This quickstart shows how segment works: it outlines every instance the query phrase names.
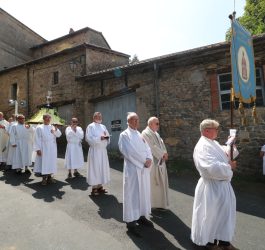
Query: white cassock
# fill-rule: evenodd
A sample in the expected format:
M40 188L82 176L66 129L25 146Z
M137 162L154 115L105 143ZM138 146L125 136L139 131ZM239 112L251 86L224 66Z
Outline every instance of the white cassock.
M131 222L137 220L142 216L150 217L151 209L150 184L150 168L143 167L147 159L152 159L152 156L150 148L143 138L139 131L131 129L129 126L126 130L121 133L118 142L120 151L124 157L123 184L123 220L126 222Z
M47 125L41 124L43 125L38 125L35 132L34 141L34 148L33 146L34 151L41 150L42 155L40 156L36 155L36 157L34 167L34 172L43 174L44 175L55 173L57 172L57 147L56 138L61 136L61 132L58 128L53 135L50 130L54 129L54 125Z
M162 208L166 209L169 205L168 192L168 176L165 161L162 160L163 155L167 152L166 148L162 139L158 133L153 131L148 127L142 131L142 135L147 142L151 150L153 157L150 182L151 182L151 204L153 208Z
M193 208L192 224L191 233L191 238L194 243L198 245L205 245L209 242L213 243L215 239L225 241L231 242L235 231L236 211L236 200L234 192L230 182L233 175L228 157L221 145L216 140L211 140L203 136L202 135L195 147L193 156L195 165L201 177L199 180L195 190L195 194Z
M84 166L84 159L82 145L82 140L84 137L84 133L82 128L78 126L77 128L76 126L76 132L70 127L72 126L68 126L65 132L67 141L67 145L65 157L65 167L68 169L78 169Z
M8 129L9 123L4 119L3 118L0 122L0 125L4 126L6 128L0 128L0 162L6 162L7 158L7 145L9 136L8 135Z
M11 161L12 169L24 168L24 167L33 165L32 164L32 156L33 146L32 137L34 133L34 128L30 126L29 128L26 128L24 124L21 124L17 123L11 127L10 134L10 142L11 146L16 144L16 147L13 147L12 159Z
M12 161L14 149L11 144L10 141L10 136L9 137L9 139L7 145L7 160L6 164L8 165L12 165ZM8 131L7 129L9 135L10 135L11 132L11 130L12 126L17 124L17 121L14 121L10 123L8 127Z
M89 145L88 160L88 164L87 181L89 185L93 185L104 184L108 183L110 180L110 170L108 157L106 148L110 140L101 140L101 136L104 135L104 131L106 134L106 136L109 136L109 133L104 125L93 122L87 126L86 133L86 140Z

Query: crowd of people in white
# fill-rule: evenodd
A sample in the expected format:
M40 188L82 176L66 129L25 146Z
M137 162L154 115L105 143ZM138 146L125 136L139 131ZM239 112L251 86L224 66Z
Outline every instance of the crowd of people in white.
M168 178L166 164L168 156L164 142L158 133L160 120L156 117L150 117L146 127L141 134L138 130L139 126L139 116L133 112L129 112L127 116L128 128L120 134L118 145L120 151L124 158L123 181L123 219L127 226L128 231L134 235L140 237L139 225L154 227L153 223L149 220L152 210L164 212L169 208L168 189ZM230 242L234 234L236 204L234 192L230 183L236 164L235 160L230 160L229 156L216 140L219 123L213 120L207 119L200 124L201 137L194 151L194 163L201 177L195 191L191 232L191 239L195 244L204 246L208 249L214 249L237 250ZM33 171L42 177L41 185L45 186L51 183L55 183L54 175L57 171L57 148L56 139L62 135L60 129L55 125L51 125L51 116L47 114L43 115L43 123L35 127L25 123L25 116L20 114L6 122L0 111L0 158L1 166L10 166L18 174L22 174L22 171L31 172L30 167L34 161ZM102 186L110 182L110 169L107 151L107 146L110 142L110 135L107 129L102 123L102 116L100 112L95 112L93 116L93 122L88 125L85 132L78 124L78 118L72 118L71 123L65 130L67 145L65 156L65 167L67 171L67 178L78 177L82 175L77 171L84 166L84 159L82 145L84 137L89 145L86 182L92 187L91 196L97 196L109 192Z

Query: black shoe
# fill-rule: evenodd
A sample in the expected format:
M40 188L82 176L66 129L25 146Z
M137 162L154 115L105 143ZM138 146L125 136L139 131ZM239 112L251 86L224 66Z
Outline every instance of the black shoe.
M21 175L22 174L22 170L21 169L17 169L16 172L17 175Z
M74 172L73 176L74 175L76 177L81 177L81 175L78 171Z
M154 228L154 227L153 223L149 220L146 219L146 217L142 216L137 220L138 224L143 225L147 227L149 227Z
M138 229L135 221L131 222L125 224L127 224L128 233L129 233L139 238L143 237L142 236L140 233L139 229Z

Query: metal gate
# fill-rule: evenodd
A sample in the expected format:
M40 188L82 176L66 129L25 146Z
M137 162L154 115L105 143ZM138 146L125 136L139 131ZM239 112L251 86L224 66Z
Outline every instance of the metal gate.
M109 148L113 150L117 150L118 148L118 142L120 133L127 128L127 112L135 112L136 110L136 100L135 93L131 93L129 94L114 98L113 99L97 103L96 103L95 107L95 111L101 112L101 113L103 117L103 121L102 123L106 126L108 130L111 135Z

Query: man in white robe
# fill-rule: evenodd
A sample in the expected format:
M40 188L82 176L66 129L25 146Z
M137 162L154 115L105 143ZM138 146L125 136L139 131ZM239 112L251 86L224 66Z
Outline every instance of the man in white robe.
M48 114L43 115L43 120L44 124L38 125L35 132L34 143L34 149L36 152L36 157L34 167L34 172L41 174L43 178L42 185L47 185L47 183L54 183L57 181L51 176L57 172L57 145L56 138L61 137L61 132L56 125L50 125L51 120L51 116Z
M120 134L118 145L120 151L124 157L123 184L123 220L126 222L128 231L137 236L141 236L136 223L151 227L153 227L153 223L148 219L151 213L150 181L150 169L152 162L152 154L150 148L138 130L139 123L139 119L137 114L133 112L129 112L127 118L128 128Z
M17 124L17 118L15 114L14 114L9 118L8 122L9 122L8 130L7 130L9 135L9 139L7 145L7 161L6 163L8 167L8 169L12 169L12 161L14 149L11 144L10 141L10 135L12 126Z
M86 133L86 141L89 143L88 160L87 183L92 186L92 190L91 195L97 195L107 193L107 190L103 188L103 185L108 183L110 180L110 170L108 156L106 147L109 143L109 133L106 127L102 124L102 116L100 112L95 112L93 116L93 122L87 126Z
M4 116L2 112L0 112L0 166L4 166L6 164L7 156L7 148L8 138L9 138L7 129L8 129L9 124L4 118Z
M28 167L32 165L32 152L33 150L32 139L31 139L34 132L34 130L30 125L26 124L25 123L25 119L24 115L18 115L17 118L18 123L12 126L10 130L10 145L12 146L13 150L12 157L11 161L12 169L15 169L18 174L22 174L22 169L25 168L25 172L30 173L32 173L31 172Z
M82 141L84 137L84 133L83 129L79 126L78 125L78 119L76 118L72 118L71 121L71 125L67 127L65 132L67 141L67 144L65 158L65 166L68 170L68 178L72 178L72 172L70 171L74 170L73 176L77 177L81 176L77 169L79 169L83 167L84 163L84 158L82 146Z
M166 160L168 160L168 156L166 148L164 142L160 136L157 132L159 128L159 121L157 117L150 117L148 121L148 125L145 130L142 131L142 135L148 144L151 150L153 158L151 169L151 174L150 178L151 186L151 207L159 210L160 211L168 208L169 203L168 194L168 177L166 165Z
M235 231L236 209L236 200L234 192L230 182L234 172L232 170L236 168L236 161L231 161L222 146L215 140L217 136L218 132L219 123L214 120L206 119L200 125L201 137L195 147L193 156L195 165L201 177L199 180L195 190L193 209L191 235L191 239L195 244L204 246L208 249L221 249L234 250L236 249L231 243Z

